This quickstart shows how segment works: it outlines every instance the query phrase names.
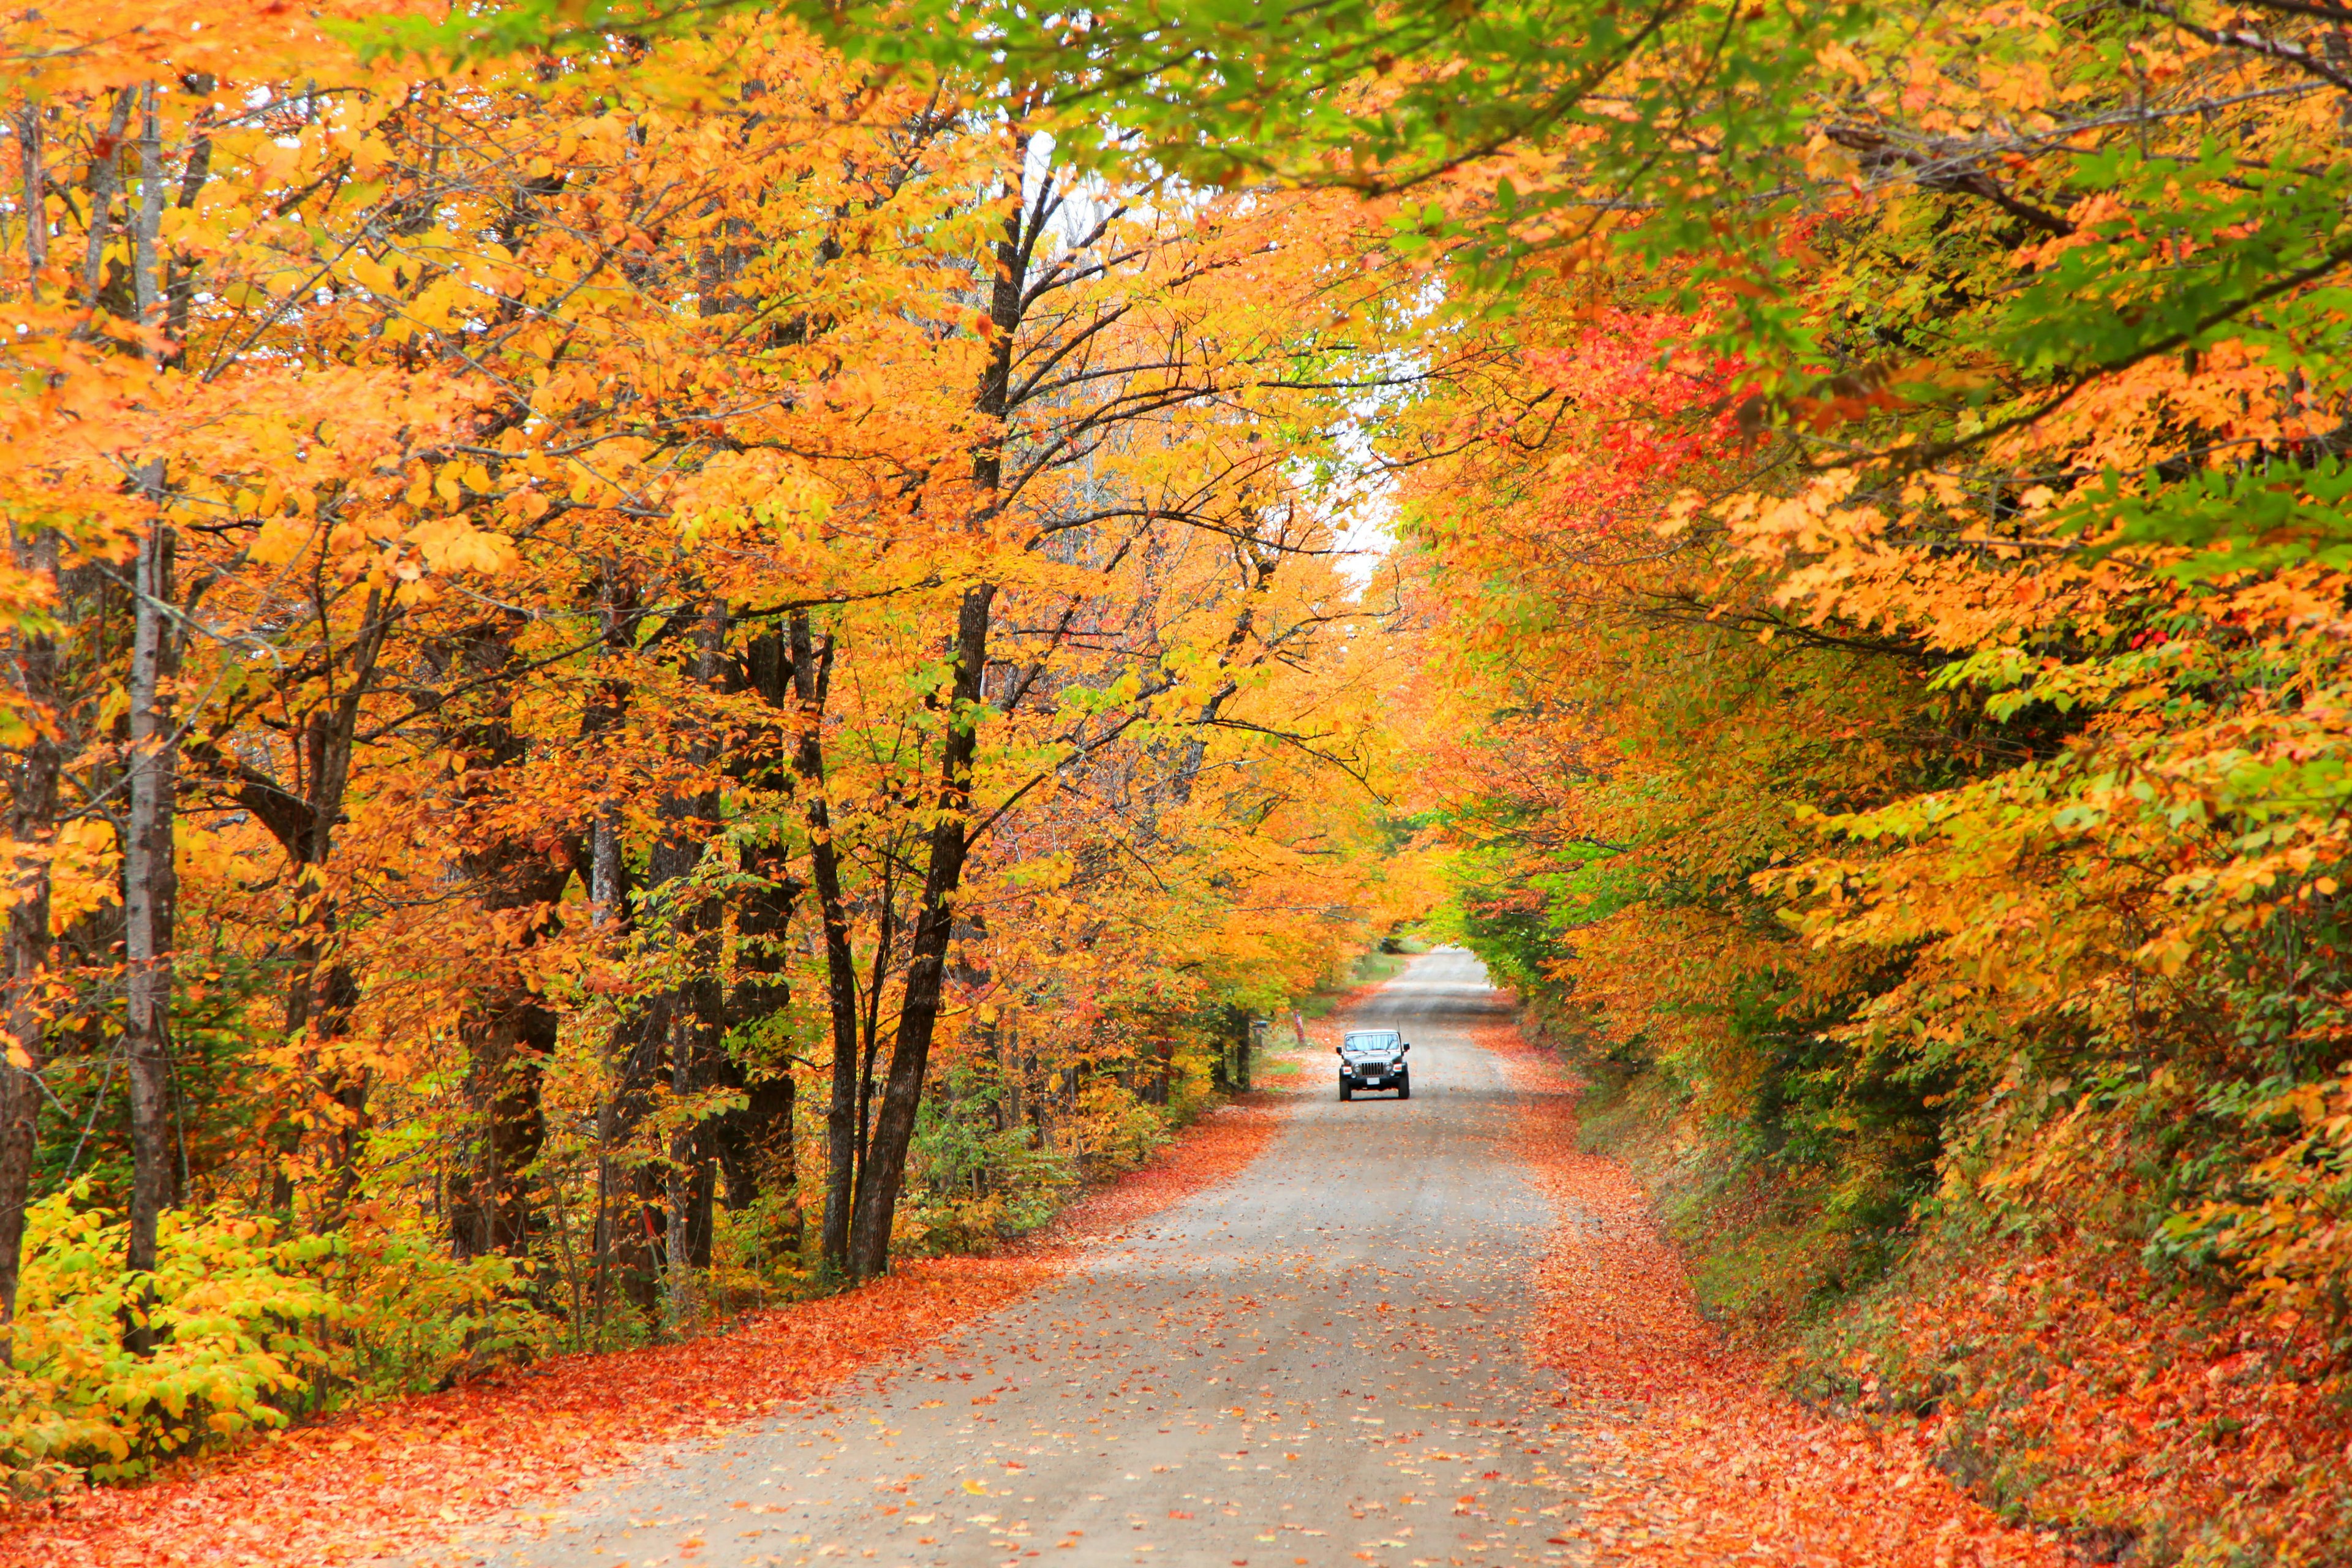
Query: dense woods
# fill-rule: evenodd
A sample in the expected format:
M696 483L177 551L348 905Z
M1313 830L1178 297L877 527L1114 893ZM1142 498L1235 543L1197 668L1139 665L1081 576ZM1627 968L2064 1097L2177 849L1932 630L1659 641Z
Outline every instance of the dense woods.
M1387 743L1373 726L1396 589L1342 574L1317 474L1336 463L1336 414L1389 309L1384 271L1327 264L1362 220L1352 202L1196 197L1070 165L1047 132L957 81L898 81L758 17L574 62L405 63L328 44L333 19L257 9L118 33L101 7L9 23L14 161L6 222L12 881L0 1289L13 1343L8 1461L134 1473L161 1455L367 1390L428 1385L509 1356L682 1334L741 1307L883 1272L893 1248L961 1247L1033 1226L1075 1182L1130 1161L1246 1068L1250 1026L1353 953L1387 900L1370 858Z
M1405 919L1468 941L1591 1077L1591 1125L1654 1179L1716 1312L1829 1407L1932 1430L1955 1479L2093 1551L2166 1562L2318 1562L2352 1520L2352 1052L2339 904L2346 846L2352 11L2302 0L2021 5L1192 4L1049 14L958 5L141 11L89 1L0 24L13 136L0 222L7 320L8 1069L0 1076L0 1291L15 1356L0 1456L22 1476L134 1473L177 1448L545 1347L625 1344L1020 1229L1228 1085L1248 1029Z
M1416 642L1432 767L1420 799L1454 844L1459 929L1532 1000L1592 1079L1587 1125L1650 1175L1693 1254L1702 1297L1738 1335L1780 1352L1800 1393L1869 1417L1930 1427L1948 1474L2098 1557L2220 1563L2333 1561L2346 1535L2352 1289L2352 1057L2340 883L2346 826L2343 268L2348 92L2333 13L2253 6L1906 9L1821 25L1796 132L1738 174L1670 139L1650 198L1706 189L1723 237L1675 276L1635 217L1629 234L1525 237L1507 360L1424 401L1402 486L1423 612L1450 634ZM1454 243L1498 249L1507 214L1463 201ZM1769 131L1728 91L1725 119Z

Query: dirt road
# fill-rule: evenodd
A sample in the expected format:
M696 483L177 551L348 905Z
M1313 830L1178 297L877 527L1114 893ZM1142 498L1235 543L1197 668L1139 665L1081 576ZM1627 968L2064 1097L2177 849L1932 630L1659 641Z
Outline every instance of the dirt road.
M1312 1565L1570 1562L1559 1536L1579 1489L1552 1394L1519 1349L1534 1300L1531 1273L1555 1217L1507 1148L1512 1097L1500 1065L1462 1029L1497 1005L1472 956L1446 950L1421 958L1354 1016L1401 1028L1411 1041L1414 1099L1338 1100L1329 1058L1314 1058L1284 1127L1248 1173L1088 1253L1067 1275L921 1358L842 1390L826 1406L779 1418L646 1471L551 1521L544 1539L484 1547L481 1561L545 1564L1009 1564Z

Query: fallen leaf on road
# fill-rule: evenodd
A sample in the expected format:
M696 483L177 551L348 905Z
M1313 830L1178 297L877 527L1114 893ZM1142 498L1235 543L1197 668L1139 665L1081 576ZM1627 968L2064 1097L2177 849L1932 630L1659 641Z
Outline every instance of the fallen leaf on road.
M633 1352L555 1357L524 1373L495 1373L454 1391L358 1408L229 1453L174 1465L143 1486L95 1489L0 1517L0 1568L51 1568L59 1563L238 1564L240 1568L329 1568L359 1561L418 1557L494 1518L541 1499L571 1499L666 1445L724 1432L792 1402L819 1398L857 1370L933 1342L1049 1279L1066 1267L1078 1244L1111 1235L1246 1168L1282 1122L1279 1103L1263 1099L1228 1106L1205 1116L1143 1166L1078 1202L1033 1240L994 1256L908 1260L870 1286L742 1318L726 1333ZM370 1447L364 1491L354 1487L350 1447Z

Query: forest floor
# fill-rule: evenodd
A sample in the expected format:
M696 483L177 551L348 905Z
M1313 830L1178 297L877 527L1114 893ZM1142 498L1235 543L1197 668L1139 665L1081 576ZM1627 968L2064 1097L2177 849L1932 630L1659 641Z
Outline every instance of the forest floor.
M2053 1542L2009 1528L1952 1489L1924 1455L1795 1405L1713 1336L1636 1183L1614 1163L1579 1152L1571 1086L1549 1056L1525 1046L1468 954L1440 951L1313 1026L1314 1050L1265 1065L1288 1089L1211 1115L1151 1164L1079 1206L1038 1241L995 1257L912 1264L869 1289L759 1315L728 1333L652 1351L567 1358L444 1394L360 1410L135 1489L94 1491L0 1536L0 1565L422 1563L583 1565L991 1564L1206 1563L1216 1568L1455 1568L1519 1563L2034 1564L2068 1560ZM1414 1098L1336 1101L1327 1051L1340 1023L1397 1026L1413 1041Z
M1621 1163L1581 1148L1575 1109L1578 1088L1551 1054L1523 1042L1515 1025L1499 1020L1473 1030L1479 1043L1505 1060L1518 1095L1517 1141L1534 1179L1571 1222L1561 1225L1538 1272L1544 1313L1531 1348L1535 1360L1559 1377L1568 1428L1577 1435L1587 1485L1580 1519L1566 1532L1604 1562L1685 1568L1727 1563L1857 1564L1900 1568L2063 1564L2081 1562L2053 1537L2010 1525L1951 1484L1913 1427L1878 1429L1807 1408L1772 1386L1769 1368L1728 1347L1700 1314L1680 1255L1659 1230L1648 1193Z

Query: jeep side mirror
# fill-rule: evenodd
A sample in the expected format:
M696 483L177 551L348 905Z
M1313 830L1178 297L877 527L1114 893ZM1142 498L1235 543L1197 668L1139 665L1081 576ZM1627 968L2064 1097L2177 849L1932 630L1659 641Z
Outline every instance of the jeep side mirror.
M1402 1043L1401 1049L1405 1052L1409 1052L1412 1047L1409 1042Z

